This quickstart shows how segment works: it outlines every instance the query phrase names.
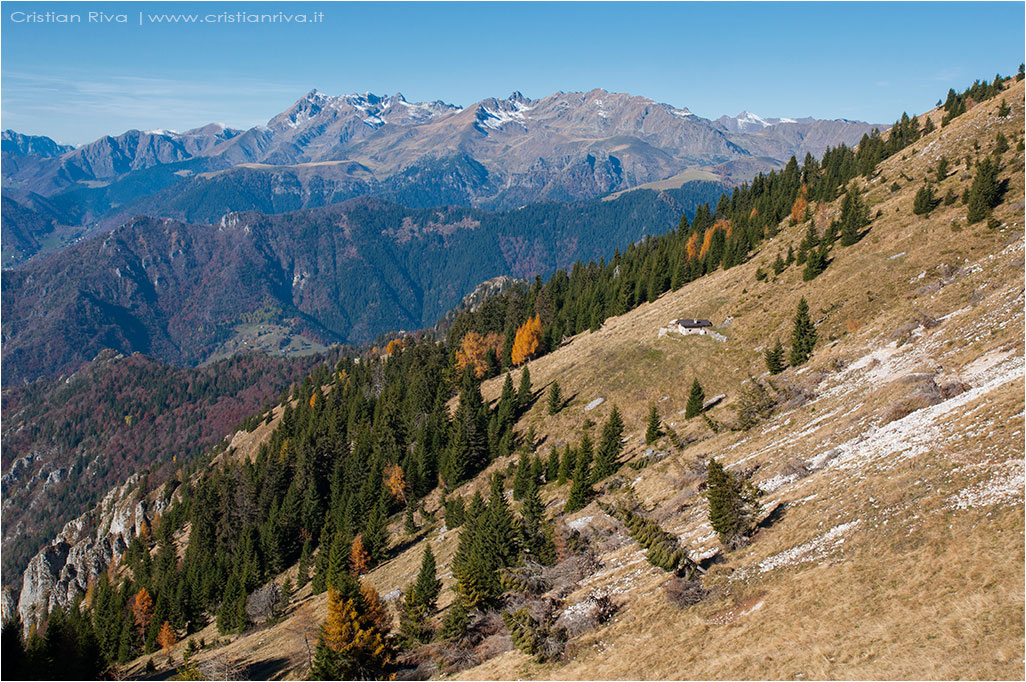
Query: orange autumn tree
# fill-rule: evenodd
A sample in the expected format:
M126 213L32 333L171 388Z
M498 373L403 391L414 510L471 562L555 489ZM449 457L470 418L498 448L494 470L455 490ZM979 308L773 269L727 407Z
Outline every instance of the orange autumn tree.
M384 476L386 485L393 498L404 503L406 502L406 484L404 472L401 466L390 462L386 466L384 470Z
M177 639L176 634L169 622L165 620L158 633L156 640L158 645L165 651L167 651L177 643Z
M364 546L362 538L362 534L357 534L353 541L351 546L350 561L351 570L358 575L365 573L368 569L370 564L370 557Z
M700 237L698 231L692 232L686 244L686 255L688 260L693 260L697 257Z
M133 619L143 637L144 637L153 615L154 608L154 604L152 599L145 587L139 590L134 599L131 606L133 615Z
M358 611L352 598L343 602L338 591L332 588L329 593L328 616L321 628L311 672L311 679L385 679L385 674L394 657L387 638L387 631L380 630L368 615Z
M385 634L389 632L392 620L384 603L374 586L368 582L361 580L360 587L360 591L365 606L363 615L366 622L374 626L376 629Z
M520 365L533 357L539 350L542 338L542 325L540 317L536 315L519 327L516 333L512 350L512 361L514 365Z
M792 207L790 216L791 222L794 225L804 222L807 216L808 208L808 202L803 193L797 197Z
M395 351L403 348L404 344L402 339L397 338L392 340L387 344L385 352L386 355L392 355Z
M486 373L488 368L487 361L488 351L493 350L498 358L502 354L503 336L498 333L490 333L485 335L472 331L463 336L460 348L456 352L456 361L458 369L462 372L468 365L473 368L477 377L481 379Z

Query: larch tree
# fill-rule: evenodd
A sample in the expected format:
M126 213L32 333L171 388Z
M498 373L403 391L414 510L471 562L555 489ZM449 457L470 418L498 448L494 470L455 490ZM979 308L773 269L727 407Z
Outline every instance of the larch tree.
M530 318L516 330L511 356L513 365L520 365L532 358L538 353L541 345L543 326L538 315Z

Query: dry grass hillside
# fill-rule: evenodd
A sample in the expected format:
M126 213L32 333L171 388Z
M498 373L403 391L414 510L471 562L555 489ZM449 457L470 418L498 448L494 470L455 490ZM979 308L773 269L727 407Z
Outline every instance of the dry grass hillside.
M564 520L599 547L599 564L565 600L566 605L607 594L620 608L610 622L571 641L564 662L541 664L511 647L455 676L468 679L746 679L1024 678L1024 635L1024 253L1023 126L1023 85L1020 81L1004 94L1012 116L997 117L1000 98L978 105L950 125L935 131L886 162L864 186L874 219L867 235L854 246L833 248L833 261L820 277L805 283L797 265L764 282L754 276L804 235L805 225L787 226L748 263L710 275L620 317L529 364L537 392L556 379L572 401L558 416L548 416L541 398L520 422L520 430L535 429L543 456L551 445L578 439L586 418L600 425L616 403L627 425L626 465L618 476L632 485L645 510L697 557L710 559L706 599L684 610L670 602L662 589L670 575L646 562L644 551L594 503ZM306 588L287 622L249 633L203 657L227 654L255 676L301 677L326 604ZM721 554L699 486L704 461L712 456L734 470L753 469L768 517L747 547ZM961 195L972 179L964 163L991 152L1000 131L1013 143L1001 157L1008 188L994 215L1000 226L967 225L962 201L937 207L928 218L912 214L913 196L944 154L952 165L937 190ZM761 352L778 338L787 343L794 309L801 296L808 298L820 340L808 365L768 378ZM771 381L782 399L769 418L748 431L732 430L739 390L750 375ZM368 576L383 595L412 582L423 550L418 541ZM438 555L445 607L450 599L450 561L458 533L440 532L439 521L422 532ZM709 318L728 340L658 334L658 329L676 317ZM682 418L688 390L696 376L708 395L728 396L705 420ZM664 438L649 449L643 444L645 417L654 402L667 426L690 444L680 449ZM559 516L569 487L550 484L543 490L550 516ZM840 206L814 206L821 229ZM501 377L484 384L485 399L496 399L501 388ZM586 414L584 406L597 397L606 401Z

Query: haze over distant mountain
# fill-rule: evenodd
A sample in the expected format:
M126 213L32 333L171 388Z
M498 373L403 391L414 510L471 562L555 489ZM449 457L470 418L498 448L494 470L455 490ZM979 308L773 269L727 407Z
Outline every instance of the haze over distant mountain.
M726 186L715 182L695 182L675 191L633 191L616 200L537 204L509 212L493 213L466 207L410 209L375 198L352 199L343 204L276 215L232 212L211 226L141 216L106 234L86 238L58 253L6 270L2 292L4 385L75 369L105 348L142 353L177 364L195 364L239 350L265 346L270 331L285 344L296 338L300 343L367 342L388 330L430 327L482 281L503 275L529 279L575 263L605 257L650 233L661 233L676 226L682 213L693 215L698 205L717 200Z
M598 90L555 94L533 100L516 91L506 99L489 98L463 108L442 102L409 102L401 95L327 95L313 90L265 124L242 132L217 123L180 133L172 130L130 131L69 150L47 139L4 133L4 195L24 208L18 215L37 224L40 198L47 198L47 219L88 231L112 228L140 214L211 223L230 211L282 212L331 204L359 196L376 196L414 207L461 205L503 210L539 201L569 201L587 199L676 176L691 169L705 169L707 176L739 181L782 165L792 156L821 155L827 146L855 143L874 126L845 120L763 119L752 114L712 121L644 97Z

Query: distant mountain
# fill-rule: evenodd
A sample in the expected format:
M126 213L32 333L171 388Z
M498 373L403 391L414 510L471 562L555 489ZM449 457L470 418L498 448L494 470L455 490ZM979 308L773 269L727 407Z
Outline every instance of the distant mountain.
M497 214L466 207L410 209L378 199L363 198L328 207L271 215L253 212L228 214L212 226L141 216L106 234L79 241L60 252L5 271L2 294L3 382L8 385L49 373L68 372L106 348L143 353L177 364L196 364L216 355L227 345L246 347L256 343L254 324L272 325L283 341L301 336L305 343L366 342L389 330L430 327L482 281L503 275L527 279L579 261L613 256L613 249L676 226L682 213L692 215L699 204L716 201L727 186L714 182L694 182L672 191L633 191L617 200L538 204Z
M535 100L516 92L506 99L489 98L464 108L442 102L409 102L401 95L327 95L314 90L264 124L242 132L216 123L184 132L133 130L71 149L47 139L4 133L4 195L25 204L29 197L46 196L59 210L56 221L93 230L108 230L140 214L208 223L231 211L284 212L336 203L360 196L376 196L414 207L461 205L502 211L538 201L577 201L675 177L690 169L701 168L733 183L783 165L792 156L821 155L827 146L855 143L874 127L862 122L803 119L764 119L749 113L713 121L647 98L597 89L587 92L560 92Z
M74 149L72 145L61 145L48 137L42 136L23 135L12 130L4 130L0 136L0 151L17 156L34 156L44 158L49 158L61 155Z

